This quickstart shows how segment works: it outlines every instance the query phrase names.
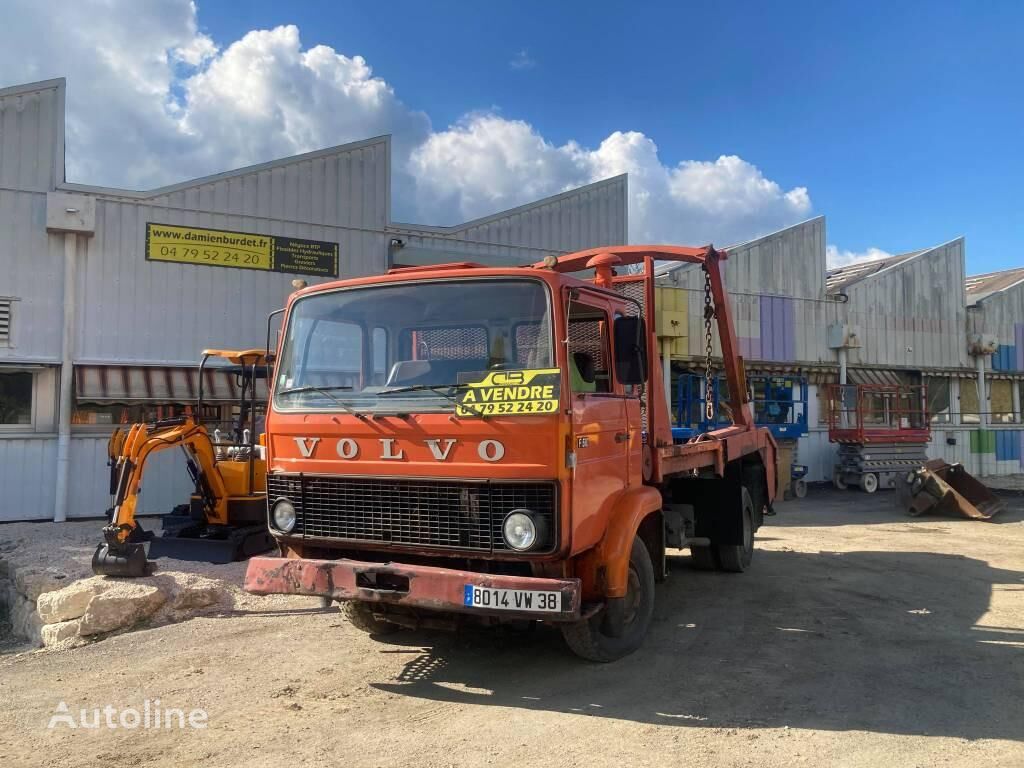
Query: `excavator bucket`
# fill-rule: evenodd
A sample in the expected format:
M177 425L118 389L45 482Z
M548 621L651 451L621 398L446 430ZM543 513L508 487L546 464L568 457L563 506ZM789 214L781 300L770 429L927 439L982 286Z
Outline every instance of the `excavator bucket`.
M964 469L961 463L950 464L941 459L934 459L927 462L919 469L908 474L898 486L900 500L912 517L924 514L957 515L970 519L989 520L1005 509L1005 504L985 486Z
M128 543L116 545L102 543L97 546L92 559L92 569L94 574L107 576L136 578L151 575L155 568L153 564L147 561L144 544L138 543Z

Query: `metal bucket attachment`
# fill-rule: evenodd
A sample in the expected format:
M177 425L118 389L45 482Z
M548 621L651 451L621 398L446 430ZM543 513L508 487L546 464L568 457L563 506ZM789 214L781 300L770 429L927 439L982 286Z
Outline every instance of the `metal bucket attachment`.
M92 569L94 574L107 576L133 578L151 575L155 569L155 565L147 561L144 544L138 543L128 543L112 546L105 543L97 546L92 559Z
M951 464L942 459L934 459L927 462L919 469L907 474L898 485L900 500L911 516L918 516L926 513L939 515L960 516L971 519L989 520L1005 509L1005 504L985 486L964 469L961 463Z

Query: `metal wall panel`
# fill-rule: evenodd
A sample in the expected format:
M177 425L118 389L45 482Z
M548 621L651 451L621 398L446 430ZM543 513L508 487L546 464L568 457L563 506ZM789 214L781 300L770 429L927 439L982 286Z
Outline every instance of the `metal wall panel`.
M823 299L825 291L825 217L817 217L745 243L727 247L728 259L725 263L724 279L730 294L760 294L817 299ZM703 274L697 266L682 266L667 273L661 283L694 289L703 289Z
M913 368L966 367L972 364L967 354L964 279L964 240L961 238L931 249L895 266L877 273L846 287L850 302L838 308L839 317L860 328L863 348L850 351L849 365L872 364Z
M798 442L798 454L796 462L808 466L808 471L806 477L807 482L826 482L831 480L836 461L837 451L836 445L829 442L827 429L814 427L810 429L808 435L800 438Z
M0 438L0 490L0 522L19 520L35 520L52 519L53 514L55 490L53 472L56 459L56 439L52 437L36 437L16 438Z
M834 312L833 303L825 301L825 218L818 217L751 241L726 248L730 258L725 262L724 279L733 306L737 332L744 355L750 359L789 360L812 362L834 362L836 356L826 346L825 329L830 313ZM681 287L689 292L691 355L700 355L703 300L703 274L698 267L683 266L668 271L658 280L661 285ZM776 311L781 312L777 330L773 321L762 327L762 320L775 317Z
M45 228L46 210L46 193L14 191L0 188L0 262L0 296L13 298L11 346L0 345L0 361L57 361L61 354L61 329L63 310L63 236L48 235Z
M0 188L44 192L53 189L54 182L63 178L62 160L63 156L63 79L0 89Z
M1002 345L1012 347L1012 356L1002 362L1007 366L1000 370L1024 370L1024 283L993 293L976 303L967 318L971 331L994 334Z
M110 504L107 458L107 436L75 435L71 441L69 487L73 489L72 500L68 509L68 518L96 517L103 514ZM153 454L146 464L139 507L142 514L160 514L168 512L175 506L188 501L192 488L182 452L177 449ZM52 517L52 504L41 517Z
M456 259L481 261L488 264L526 264L538 261L548 254L626 243L628 239L626 176L619 176L498 214L454 227L429 227L406 224L394 224L389 229L411 249L437 252L435 263ZM401 250L392 254L393 263L402 263Z
M295 275L144 260L146 222L215 228L269 235L282 235L340 243L340 276L350 278L384 271L388 244L384 229L387 216L387 141L380 140L309 159L303 159L190 186L144 199L109 194L97 196L96 231L79 266L76 362L147 362L173 365L194 363L203 347L248 348L265 345L267 313L284 305ZM311 284L324 281L303 276Z

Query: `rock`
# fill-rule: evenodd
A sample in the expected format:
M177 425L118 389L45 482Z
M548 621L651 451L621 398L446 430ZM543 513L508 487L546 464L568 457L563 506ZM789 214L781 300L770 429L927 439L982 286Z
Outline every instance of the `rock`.
M36 601L41 594L63 588L68 584L68 575L54 568L39 569L27 567L13 569L14 583L17 589L29 600Z
M204 608L219 602L226 596L227 590L220 584L214 580L198 576L193 576L177 583L177 589L170 607L175 611L193 610Z
M64 621L44 625L41 630L41 639L44 646L49 647L80 636L81 619L74 619L69 621Z
M86 636L104 633L131 626L153 614L166 600L166 594L155 586L134 582L111 582L107 590L93 597L81 619L80 635Z
M12 633L17 636L23 637L34 644L41 645L41 631L42 623L36 611L34 602L26 599L17 591L12 589L9 594L8 610Z
M44 624L53 624L79 618L84 615L91 600L97 595L107 591L113 583L102 577L93 577L75 582L68 586L58 590L41 594L37 602L37 611Z

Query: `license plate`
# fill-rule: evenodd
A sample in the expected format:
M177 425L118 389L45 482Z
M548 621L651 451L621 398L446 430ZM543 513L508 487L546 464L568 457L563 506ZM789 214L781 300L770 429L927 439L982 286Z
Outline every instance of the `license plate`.
M464 595L464 605L468 607L503 610L549 613L556 613L561 611L561 593L556 591L504 589L482 587L466 584Z

